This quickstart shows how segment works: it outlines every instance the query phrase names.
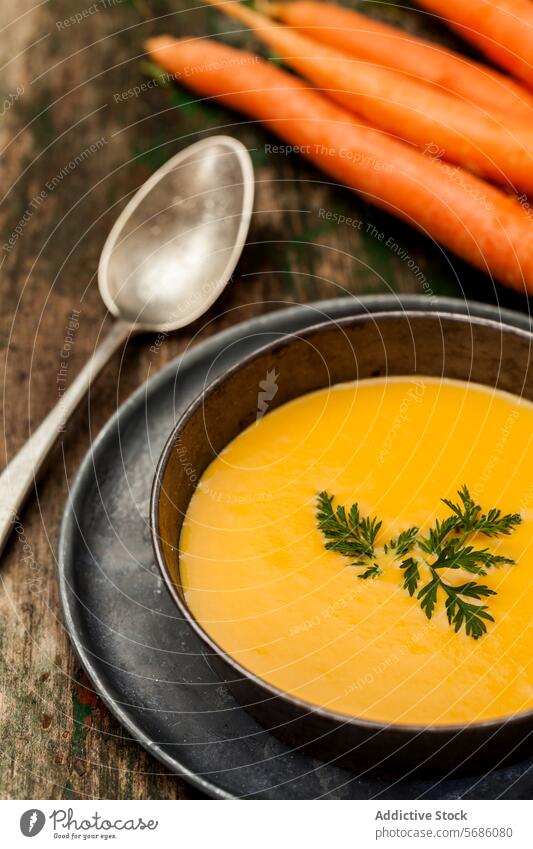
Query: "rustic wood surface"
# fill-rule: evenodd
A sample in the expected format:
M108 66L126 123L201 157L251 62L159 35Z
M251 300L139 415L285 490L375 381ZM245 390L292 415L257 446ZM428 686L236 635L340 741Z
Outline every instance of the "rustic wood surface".
M161 347L157 367L177 356L194 333L204 337L242 319L291 303L352 293L432 292L489 301L526 310L527 303L451 257L413 231L345 191L325 184L318 173L295 156L272 155L265 146L275 141L257 125L247 124L214 104L196 104L184 90L155 85L141 52L144 37L157 33L222 33L231 43L254 44L253 40L210 10L171 0L18 0L1 8L0 145L2 153L0 354L3 386L3 437L0 441L1 465L11 458L59 397L62 350L69 343L67 383L90 355L108 321L97 289L95 271L106 233L128 196L162 162L190 142L218 130L239 136L252 152L257 178L256 211L249 239L234 281L207 316L188 331L171 335ZM155 368L147 337L130 341L123 361L117 354L70 423L51 459L6 551L0 569L0 796L7 798L183 798L199 795L150 757L113 719L80 671L61 618L55 572L59 527L69 486L91 441L115 409ZM380 3L366 4L370 13L451 44L453 37L420 13ZM320 209L348 216L359 224L339 224L321 217ZM68 330L72 311L79 311L78 326Z

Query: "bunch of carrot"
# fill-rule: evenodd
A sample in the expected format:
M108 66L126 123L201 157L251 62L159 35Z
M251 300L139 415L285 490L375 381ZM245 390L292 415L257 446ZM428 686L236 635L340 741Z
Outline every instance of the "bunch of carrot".
M205 39L176 39L166 36L150 39L146 46L152 58L202 97L215 98L261 122L299 150L339 184L350 187L374 203L413 224L468 261L510 286L533 294L533 218L525 198L533 189L533 93L528 89L527 56L533 58L533 21L531 0L501 0L490 5L512 21L522 14L522 30L518 39L513 28L500 22L500 53L486 52L522 78L522 82L464 57L333 3L300 0L260 5L265 15L239 3L210 0L211 4L254 30L258 37L307 82L249 53ZM498 22L481 14L488 0L420 0L420 5L446 16L482 49L488 40L492 48ZM478 10L477 30L463 8Z

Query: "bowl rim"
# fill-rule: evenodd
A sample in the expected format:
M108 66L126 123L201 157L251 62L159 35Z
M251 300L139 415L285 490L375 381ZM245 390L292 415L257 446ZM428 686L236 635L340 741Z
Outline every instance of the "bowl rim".
M332 710L297 697L269 682L241 664L212 638L192 613L191 609L180 597L166 563L158 531L160 499L163 475L179 433L208 397L232 375L267 352L281 348L292 340L307 337L328 327L341 327L377 320L388 320L400 317L411 319L446 319L458 324L488 326L502 333L529 339L533 347L533 332L488 318L444 311L399 310L379 311L317 322L300 330L291 332L261 346L224 370L207 384L188 405L173 426L160 454L151 489L149 516L151 538L157 566L166 588L180 613L199 639L216 655L220 656L233 671L269 693L270 698L281 699L306 714L318 716L332 723L355 726L377 734L384 731L413 736L429 732L434 735L443 736L458 734L464 731L497 731L504 725L516 724L533 719L533 708L496 718L460 723L451 723L438 725L388 722L368 719Z

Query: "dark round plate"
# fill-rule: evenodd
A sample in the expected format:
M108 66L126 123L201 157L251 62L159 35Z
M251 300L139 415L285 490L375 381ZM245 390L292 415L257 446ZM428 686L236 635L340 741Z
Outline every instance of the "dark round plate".
M208 664L197 638L177 613L154 564L148 521L151 482L161 449L178 415L214 376L266 342L321 321L368 312L388 311L399 308L467 313L503 321L530 331L529 317L485 305L421 296L371 296L333 300L281 310L238 325L205 341L164 368L133 395L108 422L85 459L75 481L63 520L59 554L59 578L64 617L74 646L84 668L104 702L135 739L164 764L212 797L382 799L531 798L533 787L533 759L481 776L435 781L406 778L387 781L364 773L355 774L290 749L263 729L236 702Z

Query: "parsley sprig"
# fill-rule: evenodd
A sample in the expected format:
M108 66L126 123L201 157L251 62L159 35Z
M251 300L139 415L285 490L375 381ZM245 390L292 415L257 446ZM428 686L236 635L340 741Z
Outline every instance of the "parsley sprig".
M450 515L443 520L437 519L425 535L421 535L418 527L410 527L384 545L382 551L393 556L402 571L402 585L411 597L415 596L427 618L431 619L440 599L444 601L448 621L457 633L463 627L466 634L476 640L487 632L487 622L495 621L483 601L497 593L486 585L473 579L459 584L449 583L445 570L463 570L477 577L485 576L490 568L515 563L512 559L494 554L488 547L480 548L472 543L471 536L478 535L494 538L510 534L522 520L518 513L503 514L496 507L484 513L465 485L458 491L459 501L441 500L450 510ZM383 523L375 517L362 517L356 502L347 513L344 506L333 507L334 497L323 490L317 498L317 516L318 528L326 539L325 547L349 558L352 566L366 568L358 577L365 580L378 578L383 572L375 542ZM421 586L423 574L429 574L429 579Z
M321 492L318 496L317 518L319 527L327 541L325 545L326 549L334 551L352 559L353 566L368 565L374 557L374 548L377 535L383 523L375 518L362 518L357 504L353 504L348 513L343 506L338 506L334 511L333 504L334 497L325 492ZM377 564L373 564L365 573L365 577L377 577L382 571Z

